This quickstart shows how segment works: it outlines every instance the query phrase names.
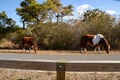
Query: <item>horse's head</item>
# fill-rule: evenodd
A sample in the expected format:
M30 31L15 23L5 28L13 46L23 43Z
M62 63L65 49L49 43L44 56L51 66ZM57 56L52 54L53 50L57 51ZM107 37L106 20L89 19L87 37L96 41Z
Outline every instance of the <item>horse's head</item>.
M111 48L109 44L108 46L107 50L108 48L107 52L108 54Z
M100 45L101 43L104 47L104 48L109 55L110 47L110 46L108 42L105 38L102 38L99 43Z

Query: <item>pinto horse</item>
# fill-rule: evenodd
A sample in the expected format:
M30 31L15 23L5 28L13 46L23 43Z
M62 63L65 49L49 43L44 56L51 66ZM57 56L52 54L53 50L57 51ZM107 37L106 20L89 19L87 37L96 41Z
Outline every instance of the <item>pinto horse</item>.
M31 37L23 37L22 40L22 45L23 49L26 49L24 50L29 49L29 53L30 53L30 49L33 45L33 48L36 54L37 52L37 42L35 38Z
M81 52L83 48L84 52L85 52L87 45L89 45L95 48L98 48L99 51L97 52L100 52L100 46L103 46L105 50L107 53L108 54L110 50L110 46L108 42L105 37L101 34L91 35L93 34L87 34L81 37L80 53Z

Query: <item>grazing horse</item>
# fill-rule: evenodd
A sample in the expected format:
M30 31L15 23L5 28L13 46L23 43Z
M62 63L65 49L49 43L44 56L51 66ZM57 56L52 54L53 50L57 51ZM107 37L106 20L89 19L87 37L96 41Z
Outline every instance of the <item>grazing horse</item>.
M29 53L30 53L30 49L33 45L33 48L36 54L37 52L37 42L35 38L31 37L23 37L22 40L22 45L23 49L26 49L24 50L29 49Z
M93 34L87 34L81 37L80 53L81 52L83 48L84 52L85 52L87 45L89 45L93 47L98 48L98 49L100 53L100 46L103 46L106 52L109 53L110 47L109 43L108 42L105 37L101 34L91 35Z

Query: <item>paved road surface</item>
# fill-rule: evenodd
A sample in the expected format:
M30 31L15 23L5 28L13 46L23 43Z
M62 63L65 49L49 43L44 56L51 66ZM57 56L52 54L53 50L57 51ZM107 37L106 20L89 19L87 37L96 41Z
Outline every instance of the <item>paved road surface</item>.
M64 72L61 74L65 74L65 73L65 69L67 71L115 71L120 72L120 55L115 55L111 54L113 55L108 54L104 55L91 55L81 54L77 55L69 54L70 55L64 54L65 55L57 54L24 54L8 53L0 53L0 68L5 68L22 69L39 70L40 70L56 71L56 69L59 73L60 69L62 72L64 69ZM62 80L64 79L59 79Z
M119 54L115 55L111 54L110 56L110 54L100 55L95 55L91 54L93 55L89 54L90 55L86 54L88 55L82 54L72 55L68 54L70 55L65 54L67 55L53 54L23 54L9 53L0 53L0 60L16 60L20 61L18 60L23 61L21 60L26 61L33 61L33 60L37 62L41 61L48 62L69 62L67 63L72 62L76 62L74 63L81 62L89 62L87 63L92 62L99 62L97 63L102 62L111 62L109 63L113 62L120 63L120 56Z

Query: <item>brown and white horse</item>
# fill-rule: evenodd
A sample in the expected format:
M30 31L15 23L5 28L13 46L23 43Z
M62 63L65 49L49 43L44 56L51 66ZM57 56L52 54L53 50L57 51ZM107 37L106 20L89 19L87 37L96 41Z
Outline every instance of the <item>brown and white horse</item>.
M30 53L30 49L33 45L33 48L36 54L37 52L37 42L35 38L31 37L23 37L22 40L22 44L23 50L24 48L26 52L26 49L29 49L29 53Z
M110 49L110 46L108 42L105 37L101 34L91 35L93 34L87 34L81 37L80 53L81 52L83 48L84 52L85 52L87 45L89 45L93 47L98 48L98 52L100 52L100 46L103 46L106 52L109 53Z

